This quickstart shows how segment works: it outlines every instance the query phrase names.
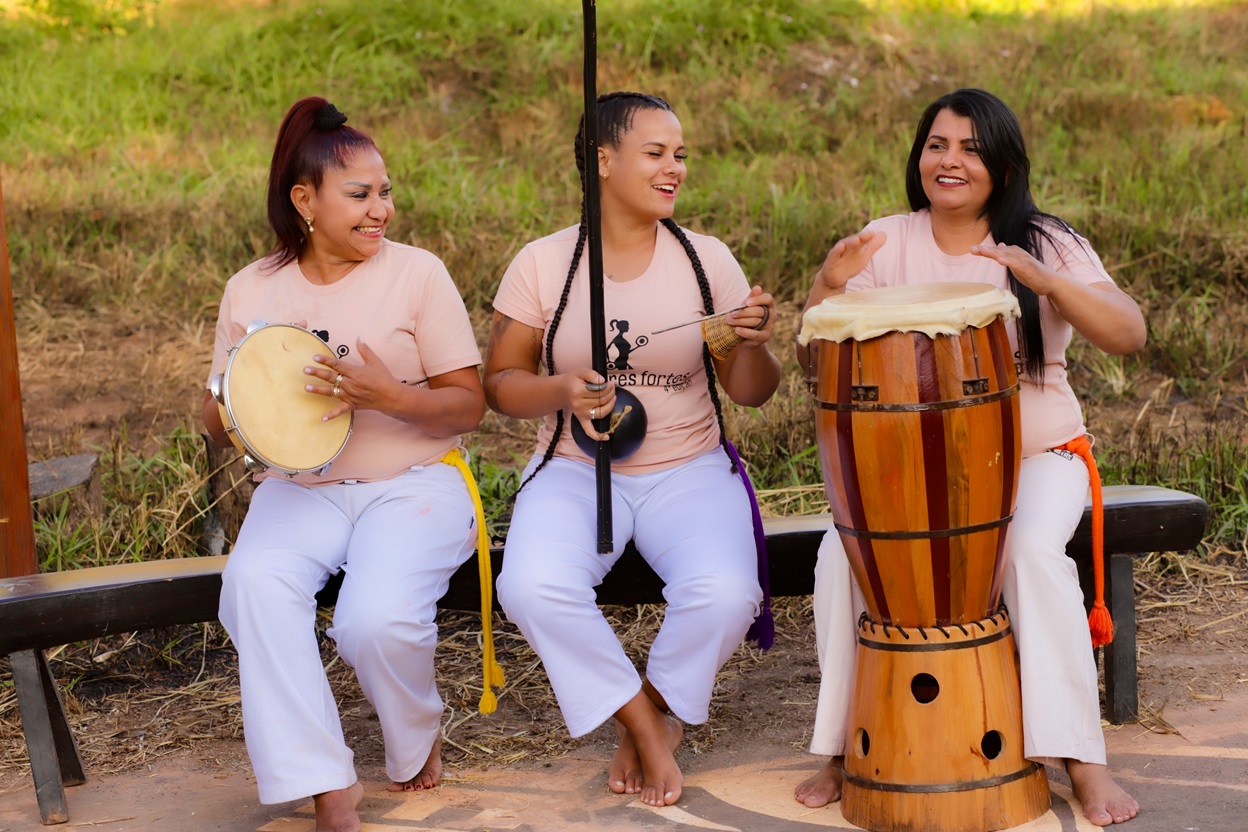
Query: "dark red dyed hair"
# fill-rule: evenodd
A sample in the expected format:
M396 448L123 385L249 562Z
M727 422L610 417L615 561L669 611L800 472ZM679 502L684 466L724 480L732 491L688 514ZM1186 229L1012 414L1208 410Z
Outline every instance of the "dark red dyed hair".
M328 167L343 168L354 154L365 149L377 150L373 140L361 131L345 125L347 118L323 97L314 96L299 100L288 110L279 129L271 162L267 194L267 217L277 239L265 265L273 271L297 259L305 250L308 240L307 225L291 201L291 191L296 184L304 184L319 190Z

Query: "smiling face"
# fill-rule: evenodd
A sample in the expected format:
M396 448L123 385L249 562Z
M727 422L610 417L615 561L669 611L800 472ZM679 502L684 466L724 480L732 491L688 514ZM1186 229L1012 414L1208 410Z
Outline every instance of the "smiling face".
M655 221L672 216L677 196L686 175L686 152L680 122L672 112L659 109L641 109L634 112L630 129L621 136L617 147L601 147L599 151L601 192L604 214L608 211L617 216L629 215L643 221Z
M943 109L936 115L918 160L918 169L923 190L929 201L932 214L945 213L962 215L972 219L981 216L993 190L992 178L980 155L980 150L973 123L969 117L959 116L949 109Z
M347 262L358 262L378 253L387 228L394 214L390 183L383 160L375 149L359 150L347 159L343 167L331 167L326 170L320 187L316 189L304 184L295 185L290 196L301 216L312 218L314 230L308 237L307 253L316 258Z

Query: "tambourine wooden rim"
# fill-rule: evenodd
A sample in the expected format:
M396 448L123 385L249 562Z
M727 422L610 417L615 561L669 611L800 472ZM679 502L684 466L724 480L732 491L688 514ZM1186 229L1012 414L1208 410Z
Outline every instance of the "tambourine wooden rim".
M313 363L312 356L329 350L324 341L308 330L295 324L253 322L242 340L230 350L225 369L210 384L211 393L216 399L226 431L233 444L248 458L248 467L263 468L291 477L306 473L323 474L344 448L353 428L353 411L325 422L321 417L339 405L338 400L306 391L309 378L302 370Z

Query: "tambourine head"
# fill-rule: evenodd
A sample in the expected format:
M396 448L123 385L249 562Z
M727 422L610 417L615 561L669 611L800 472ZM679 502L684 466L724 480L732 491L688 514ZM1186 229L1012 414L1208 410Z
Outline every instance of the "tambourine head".
M647 418L644 407L636 396L626 389L617 387L615 391L615 401L609 424L616 424L609 442L611 461L620 461L627 458L637 451L644 440L647 429ZM573 439L580 450L592 459L596 457L598 443L586 434L577 418L571 419Z

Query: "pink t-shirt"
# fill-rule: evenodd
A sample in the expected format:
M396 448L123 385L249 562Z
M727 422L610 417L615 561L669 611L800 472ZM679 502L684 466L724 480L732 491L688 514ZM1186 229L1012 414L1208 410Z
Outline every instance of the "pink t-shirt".
M941 251L934 240L929 212L923 210L906 215L896 215L874 220L866 227L887 233L887 240L862 272L850 280L846 291L923 282L982 282L1009 291L1007 269L987 258L971 254L952 256ZM1065 354L1074 330L1047 298L1039 298L1045 349L1045 370L1043 387L1023 377L1020 386L1021 428L1024 458L1063 444L1085 432L1081 408L1067 378ZM1046 265L1087 285L1113 280L1085 239L1050 225L1049 229L1059 244L1056 248L1046 240L1042 244L1042 260ZM1017 327L1007 326L1009 339L1018 358ZM996 245L990 234L983 244Z
M248 265L229 280L222 299L216 330L212 374L223 372L229 348L240 339L236 335L255 319L270 323L301 323L327 343L327 349L347 362L360 363L356 342L361 336L394 376L406 384L425 384L429 377L480 364L481 358L464 304L442 261L428 251L386 240L378 254L365 260L341 280L327 286L309 283L295 261L274 272L261 271L261 261ZM301 474L294 481L310 485L347 480L377 480L391 478L413 466L435 463L460 441L459 437L434 438L419 427L373 410L356 411L352 435L325 475Z
M695 324L655 335L653 331L696 319L704 314L700 290L689 258L673 234L659 226L653 259L643 275L627 282L603 281L609 377L620 387L629 389L643 404L649 425L644 442L634 454L612 465L616 472L638 474L671 468L710 451L719 444L719 431L708 389L702 354L701 327ZM545 333L557 309L579 230L573 226L528 244L509 265L493 302L499 313ZM588 253L583 253L554 341L555 372L559 373L592 366L589 309ZM728 248L717 239L685 231L704 267L716 312L739 306L749 293L748 280ZM590 462L573 441L567 420L555 454ZM538 451L546 449L554 432L554 414L546 416L538 433ZM544 336L542 362L546 360Z

